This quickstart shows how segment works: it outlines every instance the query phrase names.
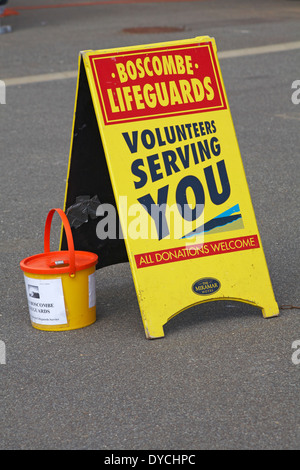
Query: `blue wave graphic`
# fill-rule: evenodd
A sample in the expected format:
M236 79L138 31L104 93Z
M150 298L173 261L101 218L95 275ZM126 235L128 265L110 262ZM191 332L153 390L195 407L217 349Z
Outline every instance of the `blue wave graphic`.
M201 233L209 231L217 227L224 226L233 222L243 217L239 212L240 211L239 204L236 205L225 211L220 214L214 218L182 237L182 239L189 238Z

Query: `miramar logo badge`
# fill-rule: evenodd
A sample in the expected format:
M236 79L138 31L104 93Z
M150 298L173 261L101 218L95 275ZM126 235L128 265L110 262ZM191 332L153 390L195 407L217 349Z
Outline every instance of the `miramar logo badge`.
M202 295L208 295L212 294L216 292L220 289L221 285L221 284L217 279L213 278L203 278L198 280L192 285L192 289L195 294Z

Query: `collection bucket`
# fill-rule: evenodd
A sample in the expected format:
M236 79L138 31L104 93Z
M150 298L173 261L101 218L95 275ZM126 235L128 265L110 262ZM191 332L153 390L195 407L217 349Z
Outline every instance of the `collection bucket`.
M61 331L77 329L90 325L96 321L96 302L95 273L98 256L93 253L82 251L75 251L71 228L67 217L61 209L51 209L48 214L45 225L44 238L44 253L39 254L26 258L19 263L24 275L30 317L32 326L36 329L50 331ZM55 212L59 214L62 221L67 240L68 251L50 251L50 235L52 219Z

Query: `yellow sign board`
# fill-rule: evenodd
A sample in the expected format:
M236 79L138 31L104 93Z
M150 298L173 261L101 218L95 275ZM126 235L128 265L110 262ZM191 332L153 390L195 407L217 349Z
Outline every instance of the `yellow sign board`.
M93 220L94 240L88 246L91 229L81 226L77 245L79 249L98 250L99 257L104 260L102 266L125 260L125 248L131 268L143 321L146 338L164 337L163 326L170 318L189 307L203 302L227 299L249 303L260 307L265 317L279 315L278 305L275 300L253 209L216 52L215 40L207 36L187 40L108 50L82 52L80 56L79 72L65 209L76 216L76 208L87 208L95 195L100 205L97 214L104 217ZM118 236L108 237L116 229L116 221L108 217L109 203L114 207L123 232Z

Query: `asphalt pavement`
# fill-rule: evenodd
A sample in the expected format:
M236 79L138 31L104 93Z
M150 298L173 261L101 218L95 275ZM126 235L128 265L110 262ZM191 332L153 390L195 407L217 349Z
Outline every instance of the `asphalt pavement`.
M21 450L41 449L92 450L135 450L168 451L234 449L299 449L299 349L300 341L299 316L300 301L299 276L299 199L300 95L293 95L292 83L300 79L300 2L296 0L275 0L123 1L88 2L53 0L10 0L7 6L13 14L1 20L12 27L12 32L0 36L0 79L6 83L6 104L0 104L1 214L0 405L1 418L0 449ZM97 322L80 330L61 332L38 331L31 326L23 276L18 264L23 258L43 251L44 218L52 207L63 207L71 136L79 51L144 44L195 37L206 34L215 38L220 56L220 64L276 300L281 309L278 317L264 319L259 309L243 303L213 302L193 307L166 323L164 339L146 340L129 264L123 263L96 270ZM57 248L59 225L55 221L50 245Z

